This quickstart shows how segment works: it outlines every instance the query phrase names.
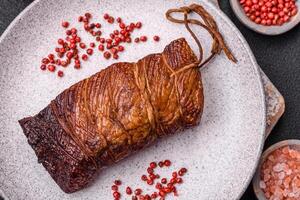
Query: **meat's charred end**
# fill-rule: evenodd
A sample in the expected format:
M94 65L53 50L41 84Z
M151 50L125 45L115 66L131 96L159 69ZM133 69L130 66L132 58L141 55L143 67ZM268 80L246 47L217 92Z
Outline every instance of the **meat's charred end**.
M62 128L56 119L49 105L47 107L34 117L28 117L18 121L21 127L37 157L39 162L43 165L51 176L64 192L71 193L83 188L90 182L97 170L96 170L95 166L91 161L87 159L78 147L75 142Z
M62 190L67 193L71 193L86 187L94 178L100 169L122 159L152 143L158 138L178 132L198 124L201 117L204 103L203 90L200 71L195 67L177 72L187 66L197 62L197 58L183 37L168 44L162 53L149 55L135 63L116 63L90 77L75 84L58 95L48 106L35 116L22 119L19 122L28 141L38 157L38 161L43 165Z

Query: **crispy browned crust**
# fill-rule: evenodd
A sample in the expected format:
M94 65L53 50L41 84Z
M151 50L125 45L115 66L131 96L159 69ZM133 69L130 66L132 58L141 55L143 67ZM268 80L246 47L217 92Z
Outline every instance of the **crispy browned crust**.
M43 110L34 117L28 117L19 121L28 140L39 160L63 191L69 193L74 192L86 186L100 169L113 163L150 144L158 138L197 125L201 117L204 98L200 71L196 68L190 68L172 76L173 73L187 65L197 62L197 58L183 37L170 43L161 54L155 54L149 55L135 63L116 63L88 78L79 82L64 91Z

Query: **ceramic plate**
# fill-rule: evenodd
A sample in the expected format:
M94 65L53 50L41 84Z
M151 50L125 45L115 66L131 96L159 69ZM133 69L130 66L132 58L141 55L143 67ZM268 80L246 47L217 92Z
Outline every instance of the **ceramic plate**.
M226 41L238 60L237 64L228 61L223 53L214 60L202 70L205 93L205 105L203 117L200 125L194 128L164 139L128 158L102 171L91 186L73 194L66 194L62 192L42 166L37 163L37 158L25 138L17 120L29 115L35 114L43 108L64 89L76 82L93 74L111 64L113 60L105 61L101 55L97 53L78 71L70 67L65 71L65 77L61 79L52 73L42 72L39 68L41 58L49 53L55 46L57 39L63 35L65 31L60 25L62 20L67 20L78 27L77 17L88 11L94 14L93 20L101 21L106 26L105 30L113 30L114 25L107 25L101 18L106 11L114 16L121 16L127 22L140 20L144 24L143 28L133 35L147 34L149 36L156 34L161 36L161 42L155 43L150 41L139 45L128 45L125 52L120 56L119 61L134 61L148 54L162 51L165 45L176 38L185 37L195 52L198 52L196 45L186 30L184 26L171 23L164 18L167 9L180 7L193 1L154 0L131 1L125 0L114 1L108 0L89 1L77 0L38 0L29 6L10 26L1 38L0 49L0 86L1 90L0 103L0 164L0 187L9 199L33 199L37 200L54 199L90 199L112 199L110 187L114 179L121 178L125 184L134 187L139 185L146 189L146 184L142 185L139 177L143 174L148 163L154 160L170 159L174 162L173 169L185 166L189 171L184 180L184 184L178 186L179 195L178 199L190 200L199 199L213 200L226 199L230 200L239 198L247 187L254 172L262 149L265 129L265 110L264 95L261 80L256 62L244 39L230 21L211 4L203 1L199 1L215 18ZM198 27L192 27L199 38L208 54L211 40L205 31ZM88 43L93 40L89 35L84 34L80 27L82 39Z

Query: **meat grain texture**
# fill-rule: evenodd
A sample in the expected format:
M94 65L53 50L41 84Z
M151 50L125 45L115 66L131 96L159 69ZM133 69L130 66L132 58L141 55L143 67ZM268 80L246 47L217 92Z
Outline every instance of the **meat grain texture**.
M38 158L38 162L42 163L52 177L65 193L71 193L81 189L88 185L102 168L118 161L154 142L158 138L178 132L198 124L201 117L204 103L203 90L200 70L195 67L184 70L179 73L174 73L186 66L197 62L197 58L184 38L180 38L167 45L162 53L148 55L136 63L116 63L86 79L79 82L62 92L45 108L35 116L25 118L19 121L28 140Z

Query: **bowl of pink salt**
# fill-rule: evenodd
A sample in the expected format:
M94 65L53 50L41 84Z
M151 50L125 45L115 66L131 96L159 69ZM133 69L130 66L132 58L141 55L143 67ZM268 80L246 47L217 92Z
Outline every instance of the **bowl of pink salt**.
M254 177L253 182L254 191L256 195L259 200L300 200L300 140L286 140L275 144L270 147L263 153L256 173Z

